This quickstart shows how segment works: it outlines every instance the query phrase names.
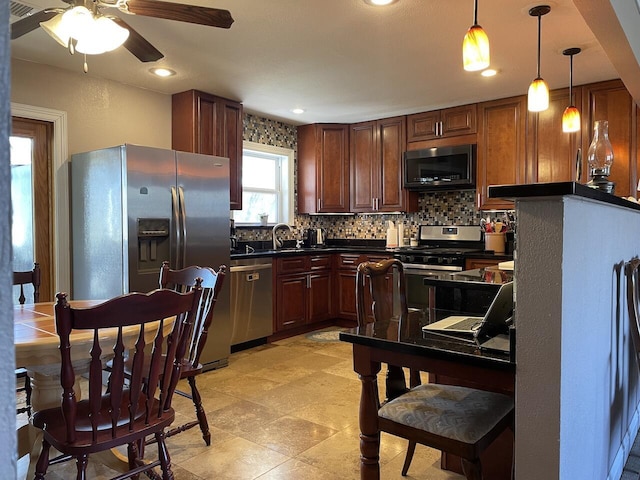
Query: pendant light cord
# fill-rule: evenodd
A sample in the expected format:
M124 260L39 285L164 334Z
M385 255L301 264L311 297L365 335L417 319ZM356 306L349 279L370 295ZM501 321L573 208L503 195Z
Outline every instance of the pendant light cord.
M478 25L477 17L478 7L478 0L474 0L474 26L477 25Z
M570 55L570 80L569 101L569 105L573 105L572 88L573 78L573 55Z
M537 78L540 78L540 71L541 49L541 15L538 15L538 38L537 59Z

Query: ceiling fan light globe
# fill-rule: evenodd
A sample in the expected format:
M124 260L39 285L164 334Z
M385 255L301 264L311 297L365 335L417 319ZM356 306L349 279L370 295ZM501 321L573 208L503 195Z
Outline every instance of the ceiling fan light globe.
M540 112L548 109L549 103L549 89L546 83L542 78L538 77L531 84L528 91L528 110L532 112Z
M67 47L69 42L70 35L68 29L69 28L65 29L62 23L63 14L59 14L45 22L40 22L40 25L44 31L48 34L57 42L62 46Z
M81 53L93 55L100 54L114 50L122 45L127 39L129 35L129 30L121 27L112 20L106 17L100 16L94 20L90 35L85 35L79 39L75 49Z
M489 67L490 63L490 49L488 37L480 25L474 25L469 28L463 40L463 66L465 71L476 71L483 70Z
M79 39L91 31L91 27L93 23L93 17L90 11L85 6L79 6L68 10L63 13L57 15L45 22L41 22L40 25L51 37L64 47L68 47L70 38Z
M574 106L572 105L566 108L563 114L562 119L562 126L563 132L569 133L574 132L580 131L581 125L580 111Z

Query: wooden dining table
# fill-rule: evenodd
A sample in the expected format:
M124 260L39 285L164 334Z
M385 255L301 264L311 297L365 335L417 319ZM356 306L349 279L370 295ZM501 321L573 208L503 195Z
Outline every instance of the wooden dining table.
M371 323L364 327L341 332L340 339L353 344L353 357L354 369L361 381L361 394L359 415L360 435L360 479L365 480L380 480L379 454L380 450L380 431L378 427L378 409L380 405L378 386L378 376L384 364L388 365L386 377L381 383L385 385L385 397L390 400L405 392L408 387L402 367L428 372L430 382L460 385L514 395L516 362L508 355L479 350L475 345L455 340L424 335L418 322L412 320L405 326L394 320L385 325ZM511 478L511 470L513 450L513 437L511 432L505 432L481 455L484 477L496 480L507 480ZM441 462L442 468L461 472L459 458L443 454Z
M59 338L56 332L54 310L55 302L44 302L32 304L13 305L15 357L16 366L26 368L31 379L32 389L31 403L33 412L60 405L62 392L60 380L60 364ZM81 399L80 377L88 372L90 360L90 351L93 340L93 330L73 330L70 337L72 346L71 353L76 379L74 389L77 399ZM30 453L32 465L37 458L40 447L40 431L28 423L18 430L18 458ZM132 326L123 329L123 341L126 348L132 348L139 334L139 326ZM100 343L104 342L104 352L112 347L117 333L117 328L101 330ZM79 300L68 302L73 308L84 308L103 303L105 300ZM164 335L169 333L173 327L173 321L164 321ZM148 328L145 342L150 342L155 334L154 328ZM121 459L117 458L111 465L117 465ZM105 364L110 358L105 355Z

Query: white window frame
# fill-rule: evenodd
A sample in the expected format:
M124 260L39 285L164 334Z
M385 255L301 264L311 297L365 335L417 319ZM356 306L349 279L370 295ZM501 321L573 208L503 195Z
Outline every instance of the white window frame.
M280 173L279 212L278 211L279 219L269 219L269 224L272 225L278 222L283 222L293 226L294 220L294 196L295 192L294 183L294 150L287 148L258 143L249 141L243 141L243 158L244 156L244 150L254 151L254 152L280 156L282 159L279 167ZM236 226L246 226L257 225L252 222L250 223L236 223Z

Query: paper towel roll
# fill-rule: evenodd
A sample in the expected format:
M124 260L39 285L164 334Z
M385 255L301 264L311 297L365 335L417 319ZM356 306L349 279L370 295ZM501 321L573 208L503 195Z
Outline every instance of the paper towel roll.
M389 248L396 248L398 245L398 232L397 228L393 227L389 227L387 230L386 247Z

